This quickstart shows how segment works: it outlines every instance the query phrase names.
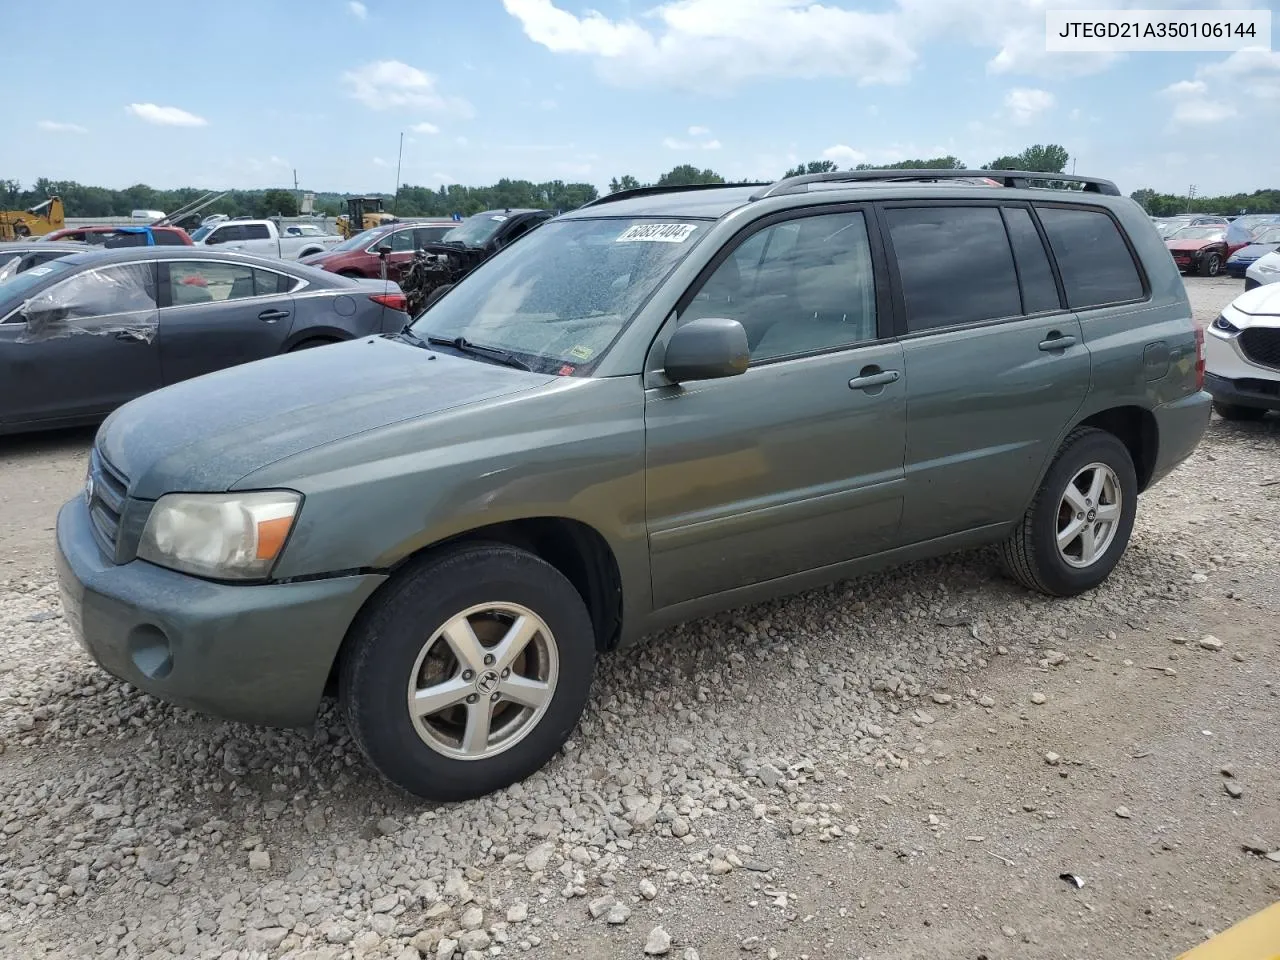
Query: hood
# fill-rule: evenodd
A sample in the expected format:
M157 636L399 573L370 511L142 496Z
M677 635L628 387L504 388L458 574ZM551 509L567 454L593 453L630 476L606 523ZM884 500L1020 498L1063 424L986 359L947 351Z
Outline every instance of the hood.
M1196 251L1208 247L1220 244L1222 240L1202 239L1182 239L1172 240L1166 240L1167 247L1172 251Z
M1280 250L1280 244L1270 243L1264 244L1249 244L1238 249L1233 255L1232 259L1245 260L1253 260L1270 253Z
M1243 315L1247 317L1261 317L1280 318L1280 284L1267 284L1246 292L1235 299L1228 308L1236 315ZM1275 321L1255 325L1276 326ZM1242 327L1251 325L1247 323L1236 323ZM1236 322L1235 315L1232 321Z
M140 397L115 411L100 428L97 443L104 456L130 479L130 495L149 500L171 491L227 491L242 477L282 458L380 427L531 389L557 379L467 358L454 357L383 338L368 338L249 363L170 386Z

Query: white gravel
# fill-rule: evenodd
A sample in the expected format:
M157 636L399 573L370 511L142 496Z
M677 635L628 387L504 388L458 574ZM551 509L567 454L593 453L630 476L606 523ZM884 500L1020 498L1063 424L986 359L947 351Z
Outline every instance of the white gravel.
M1109 625L1132 623L1203 588L1192 578L1227 571L1242 577L1280 559L1273 487L1260 488L1256 513L1225 515L1214 509L1225 469L1242 485L1280 478L1279 421L1262 430L1215 423L1201 452L1144 500L1130 554L1110 581L1090 596L1059 602L1032 595L997 577L991 551L959 555L685 625L600 666L587 715L560 758L525 782L484 800L436 808L419 806L375 780L331 708L311 732L264 730L210 720L160 703L96 670L74 644L60 615L51 569L0 581L0 956L41 957L340 960L563 955L577 928L610 928L618 956L706 956L708 944L688 941L683 904L714 912L722 884L739 875L749 878L762 909L790 911L808 842L842 845L856 857L865 812L841 802L848 785L931 761L917 734L949 710L996 706L987 690L942 688L955 675L975 676L1002 654L1054 669L1084 640L1105 642ZM758 930L724 932L741 950L776 955ZM1044 702L1027 686L1022 703Z

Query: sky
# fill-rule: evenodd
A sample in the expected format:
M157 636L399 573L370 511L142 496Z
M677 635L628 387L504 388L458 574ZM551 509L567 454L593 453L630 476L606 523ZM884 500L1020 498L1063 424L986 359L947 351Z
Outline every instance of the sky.
M1141 188L1208 195L1280 186L1280 53L1263 48L1232 53L1045 53L1045 8L1280 8L1280 0L821 0L207 0L51 1L6 5L6 144L0 175L29 184L39 176L118 188L141 182L157 187L246 188L293 185L294 171L303 190L392 191L403 132L402 183L487 185L502 177L606 183L624 173L649 181L680 162L711 168L730 179L774 179L795 162L829 158L841 166L953 154L974 167L1034 143L1061 143L1082 173L1113 179L1125 193Z

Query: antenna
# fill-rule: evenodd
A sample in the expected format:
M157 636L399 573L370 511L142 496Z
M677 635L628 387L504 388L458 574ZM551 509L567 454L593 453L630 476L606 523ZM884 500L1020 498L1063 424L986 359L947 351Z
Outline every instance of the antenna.
M300 212L302 206L296 169L295 167L293 170L293 177L295 197L295 202Z
M397 165L396 182L395 193L393 201L393 208L392 213L393 217L398 215L398 198L400 183L401 169L401 165L403 150L404 135L402 130L400 134L400 141Z

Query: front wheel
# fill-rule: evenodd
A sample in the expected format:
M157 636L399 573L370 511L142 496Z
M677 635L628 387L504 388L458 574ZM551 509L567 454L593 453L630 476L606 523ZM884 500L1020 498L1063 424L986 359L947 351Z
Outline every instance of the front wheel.
M1096 587L1109 576L1126 549L1136 515L1137 495L1136 471L1126 446L1112 434L1093 428L1078 428L1068 436L1025 514L1012 535L1002 544L1002 560L1007 573L1026 587L1055 596L1072 596Z
M1251 407L1214 401L1213 408L1223 419L1233 421L1258 421L1265 417L1267 411L1263 408Z
M355 625L344 652L338 691L351 732L367 758L390 781L425 800L454 801L479 797L528 777L551 759L575 728L587 700L595 658L594 632L583 598L560 572L533 554L500 543L458 545L416 564L388 583Z
M1220 255L1216 253L1211 253L1201 262L1200 271L1201 276L1208 277L1214 277L1218 276L1221 270L1222 261Z

